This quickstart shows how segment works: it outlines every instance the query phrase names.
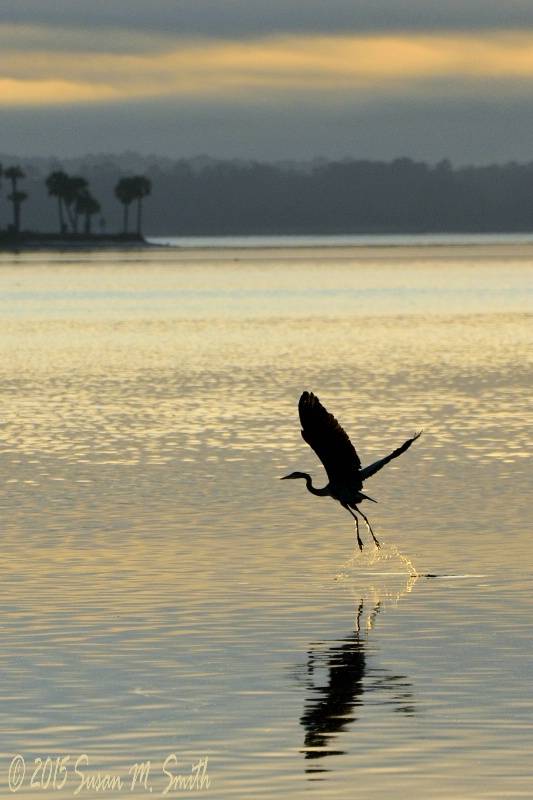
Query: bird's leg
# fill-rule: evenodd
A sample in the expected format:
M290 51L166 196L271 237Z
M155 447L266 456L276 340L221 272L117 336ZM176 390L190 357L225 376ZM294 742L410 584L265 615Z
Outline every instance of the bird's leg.
M378 549L380 549L380 545L372 529L368 519L363 512L359 509L357 509L358 513L362 516L369 530Z
M359 526L357 517L354 514L354 518L356 523L356 530L357 540L360 551L362 551L363 547L363 543L360 537L359 530Z
M363 547L363 543L360 537L359 530L359 524L357 516L356 516L348 506L343 504L343 506L353 517L355 521L356 525L356 530L357 540L360 551L362 551Z

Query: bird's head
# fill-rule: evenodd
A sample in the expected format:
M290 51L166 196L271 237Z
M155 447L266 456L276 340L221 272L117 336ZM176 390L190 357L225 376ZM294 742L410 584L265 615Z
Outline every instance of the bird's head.
M310 477L305 473L296 471L286 476L284 476L280 479L302 479L306 480Z

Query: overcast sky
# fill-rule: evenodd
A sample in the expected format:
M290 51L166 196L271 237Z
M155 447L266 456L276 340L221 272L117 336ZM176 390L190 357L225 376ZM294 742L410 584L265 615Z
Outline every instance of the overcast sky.
M15 155L69 156L130 151L180 158L204 154L216 157L267 160L329 158L387 159L406 156L435 163L449 157L454 165L533 160L533 0L141 0L0 0L0 152Z

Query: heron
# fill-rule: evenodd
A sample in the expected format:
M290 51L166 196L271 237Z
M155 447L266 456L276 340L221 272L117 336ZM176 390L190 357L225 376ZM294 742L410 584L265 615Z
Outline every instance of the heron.
M297 471L285 476L280 479L301 479L305 480L308 491L317 496L328 496L339 502L355 519L358 548L363 550L363 543L360 536L358 514L364 520L377 548L381 548L367 517L358 506L364 500L378 502L362 492L364 481L374 475L392 460L403 454L420 435L422 431L416 433L402 445L387 456L362 469L359 457L347 434L332 414L328 412L315 395L311 392L303 391L299 401L299 415L302 427L301 434L322 462L329 480L328 484L322 488L315 487L309 474Z

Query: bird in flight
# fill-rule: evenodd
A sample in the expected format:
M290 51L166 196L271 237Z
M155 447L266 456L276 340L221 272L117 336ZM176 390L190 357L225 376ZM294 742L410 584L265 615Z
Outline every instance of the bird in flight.
M302 427L301 433L304 440L310 445L324 465L329 481L325 487L319 489L313 486L311 476L302 472L294 472L281 479L304 479L309 492L318 496L329 496L339 502L355 519L358 546L362 551L363 545L359 532L358 514L363 518L378 549L380 545L367 518L358 506L365 499L376 502L361 491L364 481L374 475L393 459L403 454L422 433L417 433L389 455L362 469L361 461L347 434L332 414L328 412L313 393L303 391L299 401L299 414Z

